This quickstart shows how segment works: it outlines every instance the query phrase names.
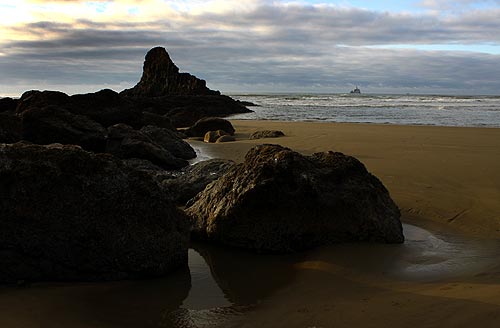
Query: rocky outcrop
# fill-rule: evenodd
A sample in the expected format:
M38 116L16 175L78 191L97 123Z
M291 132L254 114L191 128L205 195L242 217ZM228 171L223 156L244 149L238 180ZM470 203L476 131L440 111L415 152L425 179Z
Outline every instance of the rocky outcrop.
M131 127L124 124L117 124L108 128L108 136L106 148L106 152L123 159L135 158L147 160L165 169L179 169L188 165L186 160L176 157L141 131L135 130Z
M231 123L227 120L220 118L212 117L208 117L199 120L193 125L183 132L189 137L204 137L207 132L212 131L222 130L226 132L231 135L234 135L235 130Z
M212 159L207 161L203 161L187 167L181 170L177 177L172 179L165 179L162 183L167 189L173 192L172 198L175 199L178 204L183 205L203 190L204 190L207 185L220 177L236 164L233 161L220 159Z
M257 131L251 134L249 138L250 139L252 140L257 139L270 138L274 138L281 137L285 135L282 131L276 130L263 130L261 131Z
M77 114L86 116L106 127L116 124L123 123L138 129L142 127L143 115L144 110L128 99L120 95L116 91L105 89L94 93L72 95L70 98L71 104L70 111ZM152 125L152 122L147 123Z
M150 50L146 55L143 70L143 74L139 83L133 88L122 91L122 95L133 97L155 97L171 95L219 95L219 91L213 91L206 87L206 82L188 73L179 73L179 69L172 61L164 47L157 47Z
M380 181L368 172L362 163L356 159L338 152L318 153L311 156L304 156L289 149L275 145L261 145L250 150L245 158L245 162L234 167L196 196L187 211L193 222L193 237L214 242L265 252L285 252L296 251L326 244L353 241L367 241L393 243L400 243L404 240L399 210Z
M51 145L45 146L17 143L10 145L0 144L0 282L59 280L102 280L158 276L187 265L187 255L189 228L184 217L171 202L165 190L146 174L130 168L112 156L87 152L76 146Z
M163 148L171 153L175 157L187 160L191 159L196 157L196 153L194 149L186 142L174 131L149 125L149 126L142 127L140 131L147 136L157 144Z
M52 105L48 105L42 108L36 107L31 107L22 111L20 115L22 119L22 136L24 140L39 144L45 144L58 143L79 145L87 150L98 152L104 151L106 143L106 130L98 123L93 121L86 116L74 114L60 106Z
M4 97L6 98L0 98L0 113L5 112L9 112L11 113L15 112L16 109L18 104L18 100L17 99L13 99L9 97Z

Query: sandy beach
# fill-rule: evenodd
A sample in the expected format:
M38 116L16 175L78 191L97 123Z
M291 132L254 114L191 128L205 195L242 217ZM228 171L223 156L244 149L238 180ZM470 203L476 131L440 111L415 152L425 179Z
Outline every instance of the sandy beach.
M237 143L205 145L198 142L193 143L212 156L242 161L247 150L258 143L278 143L305 154L330 150L339 151L356 157L362 161L370 171L382 180L401 210L403 222L413 224L433 232L462 236L467 240L495 240L500 236L500 129L381 125L262 121L232 121L237 133ZM241 326L278 327L467 327L473 326L496 327L500 316L500 268L491 257L491 264L472 272L456 268L453 277L439 275L424 281L387 277L383 267L378 270L352 269L352 261L344 266L326 250L319 250L295 265L296 275L293 283L277 292L241 322ZM286 136L278 139L248 140L249 133L266 129L282 130ZM411 262L429 264L446 260L418 254ZM378 254L372 254L356 258L362 261ZM483 254L484 259L495 255ZM344 251L350 253L350 248L345 246Z
M262 143L278 143L305 154L333 150L357 157L384 183L401 210L406 239L403 245L381 245L359 244L334 245L292 255L271 257L229 248L194 244L190 252L190 272L184 271L158 280L130 281L107 283L60 284L44 283L22 288L7 287L0 289L0 327L9 327L306 327L497 327L500 316L500 203L500 129L381 125L232 120L236 133L236 142L209 145L199 141L189 141L205 157L230 159L241 162L249 148ZM248 140L252 132L266 129L282 130L287 136L275 139Z

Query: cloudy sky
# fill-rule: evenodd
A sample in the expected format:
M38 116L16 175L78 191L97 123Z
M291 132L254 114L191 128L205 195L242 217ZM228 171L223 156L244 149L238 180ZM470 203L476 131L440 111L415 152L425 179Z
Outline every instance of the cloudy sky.
M275 92L346 92L358 84L364 92L472 94L500 94L500 0L481 1L463 0L316 1L210 0L98 0L90 1L68 0L49 1L29 0L0 0L0 95L19 96L24 90L35 89L61 90L71 94L96 91L103 88L110 88L118 91L133 86L140 78L145 53L154 46L164 46L180 69L207 80L208 86L226 93Z

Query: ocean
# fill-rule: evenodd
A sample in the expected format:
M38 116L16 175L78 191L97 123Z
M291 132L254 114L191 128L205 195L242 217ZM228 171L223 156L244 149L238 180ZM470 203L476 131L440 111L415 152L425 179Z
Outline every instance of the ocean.
M421 95L339 94L245 94L230 95L238 100L251 102L259 106L249 107L254 113L240 114L230 117L234 119L296 121L342 122L411 125L461 126L474 127L500 127L500 96L457 96L435 95Z

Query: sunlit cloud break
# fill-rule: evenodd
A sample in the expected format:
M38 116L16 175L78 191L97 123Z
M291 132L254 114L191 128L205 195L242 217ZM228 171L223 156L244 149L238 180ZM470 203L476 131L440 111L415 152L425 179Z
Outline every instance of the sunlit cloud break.
M139 79L144 55L151 47L164 45L180 68L207 80L210 87L225 92L293 91L302 92L344 92L354 84L362 85L365 92L423 92L500 94L500 33L500 7L498 1L462 1L447 5L443 2L387 1L387 8L370 1L228 1L224 0L194 1L129 0L125 1L0 1L0 95L18 95L28 89L60 89L70 93L94 91L106 87L119 90L133 85Z

